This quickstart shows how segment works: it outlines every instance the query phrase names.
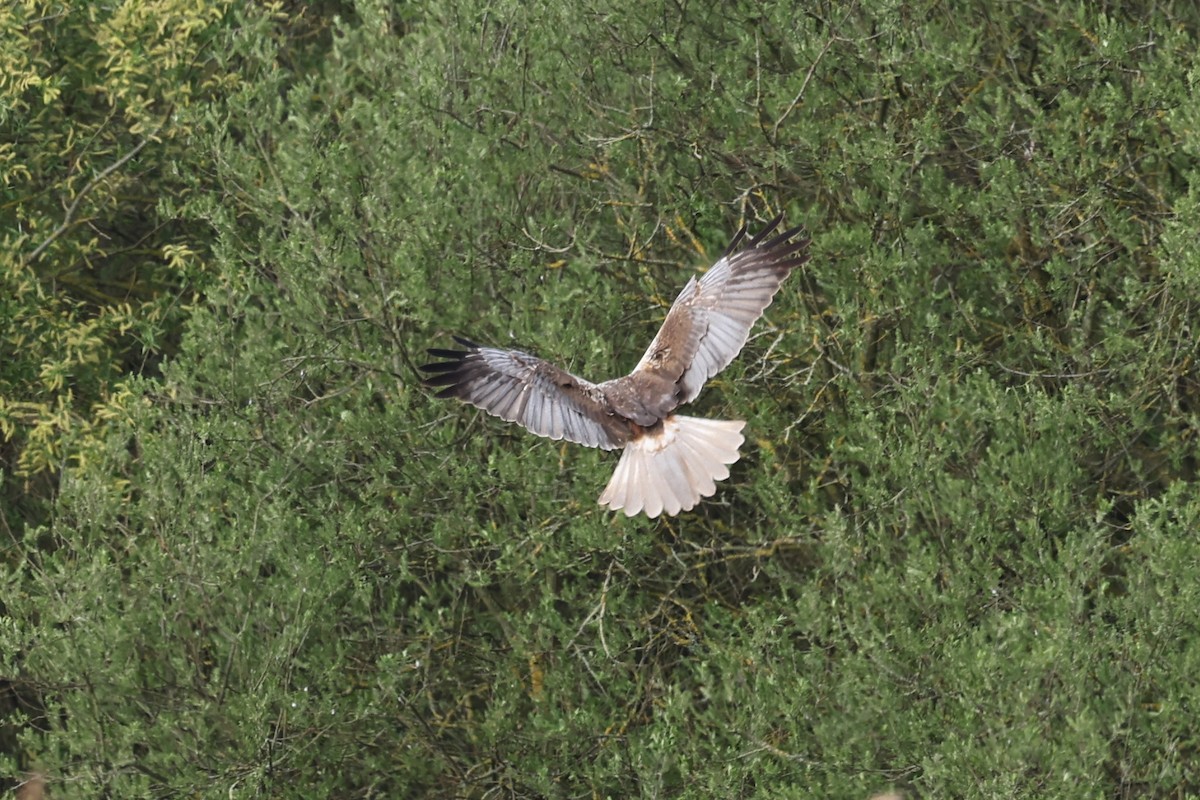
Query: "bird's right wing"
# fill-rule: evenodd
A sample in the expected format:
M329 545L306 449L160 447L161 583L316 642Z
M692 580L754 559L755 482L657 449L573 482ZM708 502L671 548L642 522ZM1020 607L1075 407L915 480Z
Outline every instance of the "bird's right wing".
M429 354L445 360L424 365L419 368L432 375L424 380L427 385L443 387L436 396L457 398L509 422L515 422L535 434L557 440L565 439L582 445L610 450L622 447L630 437L629 429L612 413L597 386L523 351L486 347L455 336L464 350L429 349Z
M725 368L742 349L754 324L770 304L783 281L792 271L809 260L809 238L803 235L803 227L795 227L768 239L782 220L777 216L742 249L737 250L748 230L743 225L721 258L698 280L693 277L676 299L654 340L633 372L645 370L678 383L678 404L691 402L708 379Z

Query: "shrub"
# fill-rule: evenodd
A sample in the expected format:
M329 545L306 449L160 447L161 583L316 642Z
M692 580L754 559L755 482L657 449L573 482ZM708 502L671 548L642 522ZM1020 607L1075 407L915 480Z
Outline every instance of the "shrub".
M204 291L178 320L179 348L158 373L124 381L122 412L105 419L88 458L63 474L51 520L15 530L3 587L0 666L32 705L8 717L23 752L5 770L39 769L63 796L867 796L890 787L917 797L1184 796L1200 792L1191 679L1197 667L1196 312L1195 12L1188 5L1068 6L1016 16L969 1L827 9L615 3L577 9L501 4L356 5L320 31L320 59L294 36L300 10L235 7L210 49L212 74L232 76L210 106L179 112L198 157L177 178L187 187L161 211L212 234L203 254ZM816 258L790 283L738 361L701 396L698 413L745 416L751 437L729 483L693 513L655 521L609 516L593 505L614 459L542 440L427 395L412 368L450 333L530 347L595 380L630 368L685 277L721 249L738 222L782 211L814 232Z

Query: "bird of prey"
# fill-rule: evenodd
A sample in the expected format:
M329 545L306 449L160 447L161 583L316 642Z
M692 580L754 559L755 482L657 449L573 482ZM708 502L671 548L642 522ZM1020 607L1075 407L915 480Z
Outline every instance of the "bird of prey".
M808 262L810 240L798 226L769 238L782 220L778 216L741 248L748 229L744 224L722 256L698 279L693 275L672 305L658 333L631 374L595 385L526 352L481 345L456 336L463 350L429 349L430 355L443 360L422 366L428 386L442 387L436 396L456 398L541 436L608 450L623 448L623 454L598 503L631 517L643 512L651 518L692 509L699 500L716 492L715 482L729 477L729 465L738 460L745 422L695 418L674 413L677 408L695 399L705 382L726 367L741 350L755 321L760 317L792 270Z

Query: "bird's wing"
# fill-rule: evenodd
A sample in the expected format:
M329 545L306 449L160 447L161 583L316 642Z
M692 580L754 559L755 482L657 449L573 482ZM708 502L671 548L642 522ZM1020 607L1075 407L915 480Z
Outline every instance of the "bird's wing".
M519 351L482 346L465 339L454 337L464 350L429 349L431 355L444 360L421 366L421 370L432 374L425 381L426 385L443 387L437 396L457 398L505 420L519 424L535 434L556 440L565 439L582 445L609 450L623 446L629 437L628 428L613 416L602 395L594 385L532 355Z
M672 306L660 330L634 371L649 371L676 382L679 405L695 398L706 381L726 367L744 346L753 325L772 301L782 282L792 270L809 261L809 237L799 237L803 227L792 228L772 238L767 238L779 225L782 217L776 217L742 249L735 252L748 231L744 225L719 260L701 278L691 278Z

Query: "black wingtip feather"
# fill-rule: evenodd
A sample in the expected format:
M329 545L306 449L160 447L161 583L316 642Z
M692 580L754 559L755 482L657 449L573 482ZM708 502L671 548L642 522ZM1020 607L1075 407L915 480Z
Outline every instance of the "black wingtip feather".
M456 336L455 340L471 350L455 350L440 348L427 348L428 355L441 360L418 366L417 369L427 374L422 377L422 384L429 387L447 387L437 393L437 397L455 397L463 377L463 370L469 357L478 350L478 346L466 339Z
M748 229L747 225L743 224L739 229L726 249L722 254L720 258L726 258L731 255L741 242L747 233Z
M753 248L770 249L785 241L792 238L803 231L803 226L797 226L777 236L764 244L764 240L779 226L783 219L784 214L780 213L772 219L750 239L747 246ZM730 243L720 258L730 257L741 244L748 231L748 224L743 224Z
M797 226L784 232L765 243L758 243L762 236L756 237L754 246L767 250L773 249L801 234L805 231L803 226ZM796 244L800 246L806 246L811 242L807 236Z
M429 348L426 352L430 355L437 358L450 359L460 361L470 354L466 351L451 350L436 348Z
M770 250L771 259L774 264L787 266L789 269L797 267L806 263L811 259L811 253L807 250L812 242L806 238L785 247Z
M419 366L418 369L425 372L438 373L454 372L461 368L462 364L461 361L445 361L441 362L435 362Z
M423 383L428 386L456 386L461 380L462 376L457 372L446 372L446 373L434 375L423 379Z
M781 213L768 222L765 227L754 236L749 243L749 247L759 247L764 239L773 231L777 228L783 218L783 214Z

